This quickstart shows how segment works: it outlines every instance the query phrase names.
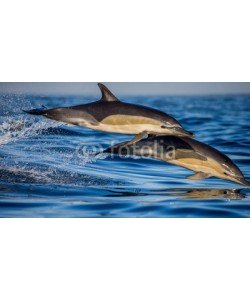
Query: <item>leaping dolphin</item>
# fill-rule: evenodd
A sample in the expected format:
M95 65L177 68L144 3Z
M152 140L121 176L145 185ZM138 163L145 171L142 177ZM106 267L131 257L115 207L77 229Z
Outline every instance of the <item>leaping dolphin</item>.
M188 179L197 180L212 177L216 177L236 182L245 185L250 186L250 181L247 181L238 167L234 164L230 158L214 148L198 141L187 137L167 136L149 136L150 137L141 140L134 143L126 142L115 145L105 150L104 152L123 155L134 155L154 158L176 165L186 168L195 172L195 174L187 177Z
M35 115L42 115L48 118L59 121L75 125L82 126L92 129L97 130L114 133L129 134L138 134L136 140L142 138L145 133L158 134L166 134L182 136L193 136L193 133L185 130L177 120L161 111L140 105L125 103L117 99L104 84L99 83L98 85L102 94L101 100L86 104L68 107L59 107L51 109L34 109L26 112Z

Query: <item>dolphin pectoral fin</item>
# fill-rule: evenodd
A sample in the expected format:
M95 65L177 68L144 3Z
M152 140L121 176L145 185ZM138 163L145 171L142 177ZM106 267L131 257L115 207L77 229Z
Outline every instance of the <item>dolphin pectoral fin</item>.
M207 161L207 158L204 156L190 149L177 149L175 152L175 158L177 159L192 158L204 161Z
M200 180L205 179L210 177L210 175L202 172L198 172L193 175L187 177L187 179L194 180Z
M146 131L144 131L138 134L131 140L126 143L125 146L131 145L143 139L143 138L147 138L148 136L148 132Z
M104 84L100 83L98 83L98 85L101 91L102 95L102 96L101 100L103 101L110 102L119 101L111 92Z
M146 131L142 131L142 132L138 134L130 141L125 144L125 146L131 145L145 138L157 136L159 134L156 132Z

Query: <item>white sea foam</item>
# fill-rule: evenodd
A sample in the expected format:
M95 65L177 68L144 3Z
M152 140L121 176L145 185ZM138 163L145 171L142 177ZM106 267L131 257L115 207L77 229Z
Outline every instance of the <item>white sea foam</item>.
M41 131L52 127L56 127L60 125L60 123L54 121L43 119L38 120L34 117L24 113L22 113L22 109L31 109L31 105L30 100L23 95L15 95L10 94L6 95L0 95L0 146L23 139L39 135Z
M0 98L0 148L7 149L3 153L8 151L8 155L4 154L1 158L1 179L9 182L38 183L47 184L51 183L77 185L94 185L98 183L106 183L107 179L84 174L86 170L82 168L88 164L96 162L97 160L106 158L106 154L95 154L99 151L83 147L82 148L74 147L74 142L66 149L55 141L55 139L47 139L47 142L40 143L40 139L33 143L21 143L18 148L9 146L12 143L25 139L29 139L43 134L49 129L62 126L62 123L43 118L39 118L21 112L23 107L27 110L32 108L28 100L24 98L10 95L6 98Z
M43 120L32 123L31 121L27 119L27 117L18 116L18 119L14 119L14 117L7 117L4 121L4 122L0 124L0 146L3 145L22 139L23 139L39 135L42 131L47 129L49 128L58 127L60 124L57 122L52 121L48 120Z

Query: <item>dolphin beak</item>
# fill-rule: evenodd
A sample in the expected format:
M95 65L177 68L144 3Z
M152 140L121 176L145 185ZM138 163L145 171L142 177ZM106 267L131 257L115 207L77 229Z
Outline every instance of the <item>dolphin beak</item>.
M250 181L248 181L244 178L240 178L236 180L238 181L237 182L244 185L249 186L250 186Z
M194 133L186 130L181 127L175 127L174 130L175 131L177 135L190 137L194 137L195 135Z

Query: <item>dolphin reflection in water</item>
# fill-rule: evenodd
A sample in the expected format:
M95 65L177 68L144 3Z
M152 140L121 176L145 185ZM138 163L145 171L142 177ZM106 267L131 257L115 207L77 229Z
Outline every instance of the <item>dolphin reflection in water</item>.
M170 199L175 196L175 200L234 200L241 200L246 198L246 194L242 192L242 189L224 189L214 188L210 189L204 188L171 188L167 189L148 190L138 189L134 191L127 191L122 189L116 190L108 190L109 192L108 196L113 197L119 197L123 196L130 197L140 197L140 199L146 196L156 196L155 202L159 201L156 197L163 196L167 196L163 201L168 200L168 196ZM152 202L152 199L149 200Z
M193 199L198 200L214 200L212 199L218 200L222 199L235 200L240 200L246 198L246 194L242 193L240 189L205 189L201 188L193 189L189 188L191 189L177 189L174 191L168 193L168 195L172 196L176 196L180 198L181 199L186 199L191 200Z

